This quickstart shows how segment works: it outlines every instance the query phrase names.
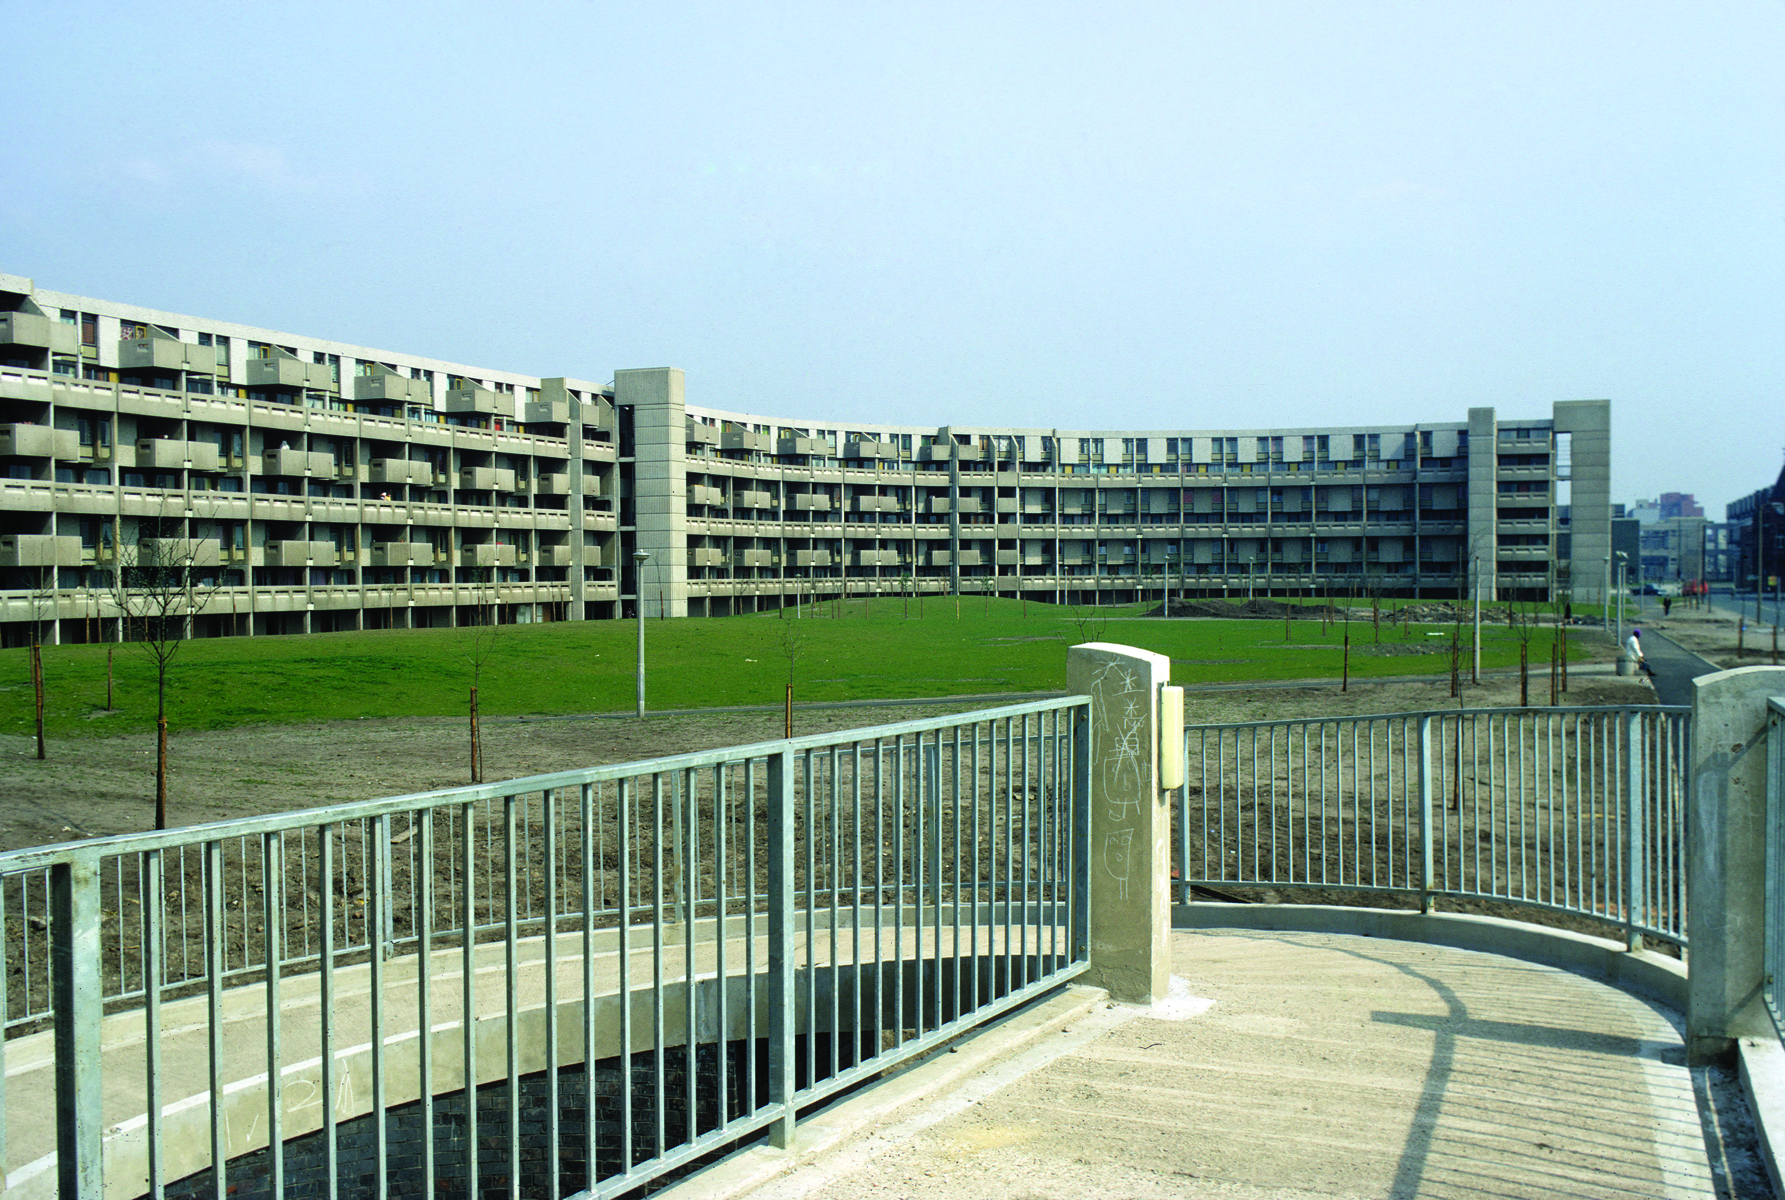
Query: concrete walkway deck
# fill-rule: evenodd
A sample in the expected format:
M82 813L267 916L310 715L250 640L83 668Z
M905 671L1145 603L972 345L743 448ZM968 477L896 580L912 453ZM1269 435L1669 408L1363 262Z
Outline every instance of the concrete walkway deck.
M1229 930L1173 933L1174 1001L1150 1010L1081 1003L1059 1027L1032 1031L1025 1046L924 1094L921 1073L948 1070L945 1056L910 1071L909 1100L868 1132L809 1153L756 1150L684 1182L670 1196L750 1195L755 1200L854 1200L858 1197L1219 1197L1229 1200L1311 1197L1765 1197L1773 1195L1733 1073L1686 1069L1677 1015L1583 974L1477 951L1343 934ZM821 1138L831 1119L821 1115L801 1137Z

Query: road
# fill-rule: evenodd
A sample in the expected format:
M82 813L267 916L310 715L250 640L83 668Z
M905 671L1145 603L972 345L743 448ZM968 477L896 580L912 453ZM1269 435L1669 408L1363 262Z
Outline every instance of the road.
M1714 595L1710 598L1712 606L1715 610L1746 617L1752 625L1755 621L1756 608L1754 595L1750 592L1744 596ZM1776 624L1785 625L1785 604L1776 594L1762 598L1759 623L1769 626Z

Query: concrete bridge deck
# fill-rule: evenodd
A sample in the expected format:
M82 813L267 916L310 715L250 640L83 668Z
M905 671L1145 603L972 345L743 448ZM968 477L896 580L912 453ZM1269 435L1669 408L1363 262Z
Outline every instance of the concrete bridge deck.
M678 1200L748 1194L753 1200L854 1200L863 1196L1073 1198L1219 1197L1228 1200L1358 1197L1766 1197L1773 1194L1733 1072L1686 1068L1678 1013L1595 978L1498 954L1355 934L1216 929L1172 933L1173 999L1152 1009L1115 1007L1087 989L978 1036L955 1056L939 1055L882 1089L803 1122L795 1151L753 1150L665 1192ZM852 1103L876 1121L867 1132L846 1136Z

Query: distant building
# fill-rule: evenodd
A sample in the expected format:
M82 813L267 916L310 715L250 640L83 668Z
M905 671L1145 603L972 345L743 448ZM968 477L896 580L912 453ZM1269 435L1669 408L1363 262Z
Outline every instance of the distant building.
M1708 522L1701 517L1666 517L1639 527L1640 574L1636 577L1640 582L1680 584L1700 582L1705 576L1704 546Z
M1732 582L1739 591L1753 590L1757 585L1772 588L1775 580L1785 575L1785 468L1774 483L1741 498L1726 507L1726 521L1739 534L1738 561Z
M1617 570L1621 558L1626 572L1625 579L1631 583L1640 579L1641 541L1641 524L1635 516L1624 516L1611 519L1610 555L1605 568L1615 587L1617 576Z
M1684 493L1670 492L1661 494L1658 505L1661 519L1686 518L1703 518L1705 514L1703 509L1692 494Z
M1703 579L1708 583L1727 584L1735 580L1739 563L1739 526L1726 521L1707 523L1705 530L1704 555L1705 562Z

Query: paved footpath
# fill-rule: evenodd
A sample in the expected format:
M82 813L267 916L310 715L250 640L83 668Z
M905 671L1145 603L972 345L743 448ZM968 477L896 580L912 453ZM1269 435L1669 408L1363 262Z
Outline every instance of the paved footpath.
M1017 1200L1180 1197L1275 1200L1321 1197L1765 1197L1771 1195L1762 1166L1745 1150L1754 1136L1727 1075L1686 1069L1675 1016L1619 990L1562 970L1466 950L1353 936L1215 931L1172 935L1180 995L1160 1012L1103 1005L1042 1042L938 1097L907 1106L873 1131L759 1187L753 1200L1008 1197ZM698 1176L671 1194L703 1187Z

